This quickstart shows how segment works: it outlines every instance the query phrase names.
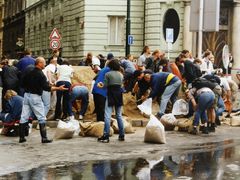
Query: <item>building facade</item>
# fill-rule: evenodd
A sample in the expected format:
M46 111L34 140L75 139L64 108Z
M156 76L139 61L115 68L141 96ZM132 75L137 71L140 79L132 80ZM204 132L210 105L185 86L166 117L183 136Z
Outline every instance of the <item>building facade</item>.
M61 45L62 56L73 61L78 61L90 51L95 55L101 54L105 55L110 51L116 56L125 56L125 28L127 5L127 0L103 0L99 1L93 0L27 0L25 36L25 44L27 48L31 48L35 55L42 55L46 57L50 56L51 49L49 47L49 36L53 28L57 28L62 36ZM131 34L134 38L134 42L131 48L131 54L138 56L141 52L144 45L149 45L152 50L157 49L167 52L168 48L166 41L166 28L174 28L174 42L171 47L170 56L174 59L182 49L189 49L196 56L197 42L197 33L193 33L189 31L190 21L191 0L131 0ZM229 44L235 59L240 59L240 51L236 50L240 37L239 33L240 27L240 6L239 0L221 0L220 32L204 32L203 41L203 50L208 49L212 50L217 58L217 65L221 63L221 50L224 44Z
M25 7L25 0L5 0L4 3L4 17L3 21L4 25L3 30L3 55L5 55L10 58L18 58L21 56L24 49L24 41L25 35L24 37L25 31L25 11L24 13Z
M0 0L0 57L2 57L2 50L3 36L3 25L4 11L4 0Z

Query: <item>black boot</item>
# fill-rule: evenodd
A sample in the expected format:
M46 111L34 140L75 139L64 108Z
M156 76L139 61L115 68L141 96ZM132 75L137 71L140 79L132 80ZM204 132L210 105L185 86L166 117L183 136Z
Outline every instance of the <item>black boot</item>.
M24 123L26 124L25 127L25 136L28 136L29 134L29 123L27 122L28 123Z
M209 134L209 132L208 127L204 127L202 131L203 134Z
M49 140L47 137L46 129L46 125L44 124L39 124L41 137L42 137L42 143L51 143L52 141L53 140Z
M98 138L98 141L104 143L109 143L109 136L107 135L103 135L102 137Z
M25 135L25 133L26 123L21 124L20 122L19 127L19 135L20 139L19 137L19 143L23 143L26 142Z
M216 127L215 123L211 123L211 126L209 128L209 132L215 132L215 125Z

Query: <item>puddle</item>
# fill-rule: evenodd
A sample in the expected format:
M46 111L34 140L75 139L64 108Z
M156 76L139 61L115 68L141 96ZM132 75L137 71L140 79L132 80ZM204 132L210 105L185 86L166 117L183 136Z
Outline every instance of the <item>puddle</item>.
M146 159L142 158L123 160L111 160L93 161L74 163L59 163L55 165L44 166L27 171L14 173L3 176L0 177L0 180L10 179L13 180L43 180L47 179L52 180L77 180L84 179L89 180L93 179L102 180L106 179L109 180L121 180L126 179L132 180L136 179L145 180L199 180L227 180L231 179L240 180L240 145L230 147L224 146L218 146L223 143L214 143L215 149L204 152L197 152L177 154L170 156L155 157L154 159Z

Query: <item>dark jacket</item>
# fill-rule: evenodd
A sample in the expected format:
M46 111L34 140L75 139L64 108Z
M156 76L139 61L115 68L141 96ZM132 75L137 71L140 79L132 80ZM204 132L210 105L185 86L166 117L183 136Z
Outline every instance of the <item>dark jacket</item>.
M150 58L147 58L145 62L146 64L146 69L148 69L152 71L154 73L155 73L159 72L160 64L160 59L156 60L155 61L153 57L148 57Z
M2 69L2 76L3 84L3 88L7 90L10 89L17 91L18 91L19 85L19 71L15 66L11 66L5 65Z
M198 70L198 67L193 64L190 60L186 60L184 63L184 76L187 82L187 84L193 83L192 82L193 80L201 76L201 72L199 68Z

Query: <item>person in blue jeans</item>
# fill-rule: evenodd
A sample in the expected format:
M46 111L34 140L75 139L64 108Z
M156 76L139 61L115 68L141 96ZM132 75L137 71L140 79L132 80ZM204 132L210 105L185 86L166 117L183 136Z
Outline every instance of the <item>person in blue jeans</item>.
M194 119L193 124L193 128L191 132L190 133L195 135L198 134L197 127L198 125L199 127L200 120L201 118L201 121L204 125L204 129L203 127L202 132L203 134L207 134L209 133L207 125L208 120L207 111L208 110L214 107L213 106L215 96L212 90L208 88L205 87L198 90L195 89L197 88L194 88L187 92L187 95L191 102L195 111ZM195 97L193 96L194 94L195 96Z
M105 107L104 121L105 123L104 128L104 132L102 137L98 138L98 141L105 143L108 143L109 141L110 126L112 111L113 113L113 108L115 108L117 123L118 121L119 132L119 136L118 140L120 141L124 141L125 140L124 135L124 127L122 119L122 114L123 98L122 94L123 92L122 88L123 80L123 76L120 72L120 65L118 61L119 60L111 60L108 65L111 71L107 73L106 73L105 77L104 82L99 82L97 87L102 88L107 87L107 95Z
M89 102L89 93L88 89L85 85L81 84L73 84L70 90L70 107L71 105L70 119L74 119L74 115L72 109L72 107L76 101L77 100L81 100L81 109L79 113L79 119L82 120L87 110L87 109Z

